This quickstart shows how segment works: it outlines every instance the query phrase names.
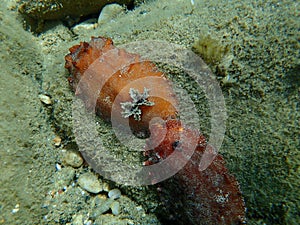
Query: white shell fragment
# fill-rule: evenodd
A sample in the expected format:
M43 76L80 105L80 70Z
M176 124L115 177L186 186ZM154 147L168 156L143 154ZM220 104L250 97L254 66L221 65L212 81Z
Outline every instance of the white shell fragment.
M43 94L42 94L38 95L38 96L41 102L47 105L51 105L52 104L52 100L51 100L50 96Z

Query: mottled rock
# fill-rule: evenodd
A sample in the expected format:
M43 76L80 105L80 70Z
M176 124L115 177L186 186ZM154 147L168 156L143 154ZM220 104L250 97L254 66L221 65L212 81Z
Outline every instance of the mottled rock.
M72 167L76 168L80 167L83 163L83 159L80 154L79 152L75 151L66 151L64 154L63 159L63 163L66 165L72 166Z
M80 176L78 180L78 185L79 183L80 187L89 192L96 194L102 191L102 185L96 176L91 173L87 173L80 175Z

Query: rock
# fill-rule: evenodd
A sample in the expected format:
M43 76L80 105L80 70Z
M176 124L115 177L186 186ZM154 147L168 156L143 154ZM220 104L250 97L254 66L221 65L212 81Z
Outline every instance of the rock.
M68 165L73 167L76 168L80 167L83 163L83 159L80 154L79 152L75 151L66 151L64 154L63 158L62 160L64 165Z
M120 198L121 195L121 191L118 189L113 189L109 191L108 196L110 198L114 200Z
M111 204L111 206L110 207L112 211L112 213L116 216L120 214L120 206L119 202L115 201Z
M102 185L96 176L91 173L87 173L80 175L80 176L78 180L78 185L79 183L80 187L89 192L92 193L96 194L102 191Z
M121 4L127 5L132 4L133 0L88 0L90 1L82 0L76 0L72 1L68 0L59 0L61 1L53 0L44 1L36 0L31 0L29 1L21 2L19 8L18 8L20 13L28 17L32 18L36 20L50 20L65 19L69 17L73 18L90 15L99 12L106 4L115 2Z
M91 218L94 219L95 219L101 215L106 212L110 209L112 204L115 201L112 199L102 199L104 200L100 204L96 206L91 214Z
M59 136L56 136L53 140L53 142L56 147L60 147L62 140Z
M124 11L124 9L121 5L117 4L109 4L104 7L101 12L98 19L98 23L99 25L102 24L109 22L112 20L119 14L123 11Z

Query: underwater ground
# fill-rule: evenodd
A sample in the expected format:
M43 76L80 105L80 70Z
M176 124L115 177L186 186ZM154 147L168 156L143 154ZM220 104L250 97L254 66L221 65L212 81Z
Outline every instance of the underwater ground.
M238 179L246 203L248 224L300 224L300 164L299 141L300 45L299 41L300 7L298 1L239 1L195 0L193 4L187 0L141 1L135 9L129 10L117 7L110 8L97 24L97 18L69 23L64 20L25 19L17 10L23 2L4 0L0 4L0 72L1 76L0 89L1 108L0 141L1 145L0 154L1 163L0 182L0 224L112 224L161 224L162 215L159 201L154 187L128 187L106 180L94 172L82 159L78 151L72 128L72 107L73 93L67 80L68 74L64 66L64 58L70 47L82 41L89 41L91 36L103 36L112 37L116 46L136 41L154 39L179 44L199 54L211 68L219 81L226 102L227 120L225 137L220 152L226 160L228 169ZM168 76L191 93L195 94L194 84L174 68L165 66ZM194 98L200 117L200 129L207 135L210 129L207 109L203 108L202 97ZM83 184L78 184L79 177L89 176L93 182L102 187L99 195L91 194ZM110 126L104 123L102 133L116 153L121 153L123 148L111 138L113 132ZM117 199L107 198L107 193L114 189L121 190L121 195ZM125 155L126 160L137 161L136 155Z

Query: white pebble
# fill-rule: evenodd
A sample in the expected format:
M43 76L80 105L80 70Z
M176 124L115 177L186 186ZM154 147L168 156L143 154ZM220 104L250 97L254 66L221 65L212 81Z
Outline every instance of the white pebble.
M52 104L52 100L51 99L48 95L42 94L41 94L37 97L39 97L40 101L47 105L51 105Z
M121 195L121 191L118 189L113 189L108 192L108 197L115 200L116 199L120 198Z
M61 171L62 168L60 164L56 163L55 165L56 171Z
M72 218L72 225L83 225L83 215L81 214L77 215L75 214Z
M16 204L14 209L12 209L11 213L14 214L18 212L19 210L19 206L21 205L17 204Z

